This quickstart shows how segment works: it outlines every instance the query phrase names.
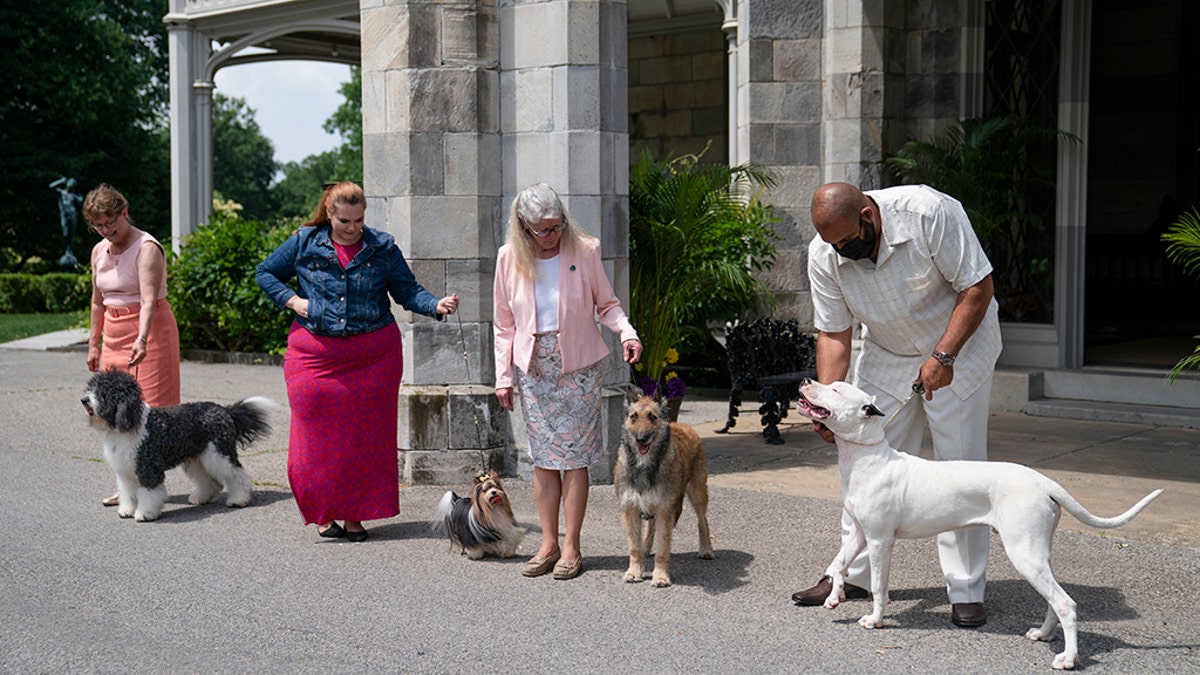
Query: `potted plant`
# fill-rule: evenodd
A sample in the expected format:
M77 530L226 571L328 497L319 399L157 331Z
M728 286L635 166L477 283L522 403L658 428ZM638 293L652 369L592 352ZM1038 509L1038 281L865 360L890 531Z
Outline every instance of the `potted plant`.
M631 317L644 345L641 376L651 383L651 390L669 396L687 389L681 377L668 377L668 367L678 359L678 348L687 341L708 338L708 323L732 320L764 303L774 308L770 293L753 273L770 267L774 260L776 236L770 226L774 220L771 207L757 198L762 189L775 185L772 175L758 167L699 163L700 155L688 155L658 163L645 151L630 170L630 293Z
M1051 320L1052 243L1044 221L1052 218L1055 195L1056 140L1079 141L1075 136L1018 116L966 119L931 141L909 141L883 166L904 182L925 184L959 199L969 216L982 245L993 264L996 297L1004 320L1047 322Z
M1200 278L1200 211L1194 206L1190 211L1184 212L1160 238L1168 245L1166 251L1170 259L1183 267L1185 273ZM1168 380L1173 382L1184 369L1200 370L1200 343L1199 341L1194 352L1178 361L1169 374ZM1200 334L1193 338L1200 341Z

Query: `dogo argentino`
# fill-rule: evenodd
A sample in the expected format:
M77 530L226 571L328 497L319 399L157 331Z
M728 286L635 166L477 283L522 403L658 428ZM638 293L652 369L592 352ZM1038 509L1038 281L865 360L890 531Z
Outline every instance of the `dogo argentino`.
M1025 633L1030 640L1048 640L1061 621L1066 647L1051 662L1054 669L1070 669L1078 665L1076 604L1054 578L1050 562L1051 540L1063 509L1088 526L1106 529L1127 524L1163 491L1156 489L1120 516L1102 519L1088 512L1059 484L1030 468L1012 463L972 461L931 461L893 449L886 443L882 421L884 414L874 404L874 397L843 381L827 385L809 381L800 386L799 413L830 428L837 441L843 505L852 518L852 531L826 572L833 580L833 589L823 606L833 609L844 599L845 575L852 560L866 547L871 569L872 612L857 622L864 628L882 627L883 606L887 604L889 564L895 540L928 537L967 526L991 526L1000 536L1013 566L1049 603L1044 624Z

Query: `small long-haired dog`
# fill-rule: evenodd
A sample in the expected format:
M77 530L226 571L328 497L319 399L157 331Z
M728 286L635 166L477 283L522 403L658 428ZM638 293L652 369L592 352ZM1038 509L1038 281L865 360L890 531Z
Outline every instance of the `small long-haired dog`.
M445 532L449 537L452 552L465 554L469 558L475 560L490 554L504 558L514 555L523 537L523 532L516 522L508 498L494 470L475 476L469 497L461 497L452 491L447 491L437 506L431 526L437 532Z
M133 517L138 521L156 520L160 515L167 495L164 483L166 471L181 465L196 486L187 499L192 505L212 502L224 486L228 493L226 503L230 506L247 506L251 500L252 482L238 460L237 449L270 434L269 416L279 407L273 401L260 397L248 398L227 407L206 401L153 409L144 402L138 382L126 371L110 370L93 375L81 400L92 426L104 431L103 452L105 461L116 474L119 501L117 514L123 518Z
M625 582L640 582L643 578L643 558L654 552L652 586L665 587L671 584L669 573L672 532L681 514L685 494L697 513L699 532L699 558L713 558L707 514L708 497L706 460L700 438L692 427L681 423L669 423L661 400L650 398L631 388L627 393L627 415L623 426L614 475L614 484L629 550L629 566L624 576ZM643 520L647 523L643 539Z

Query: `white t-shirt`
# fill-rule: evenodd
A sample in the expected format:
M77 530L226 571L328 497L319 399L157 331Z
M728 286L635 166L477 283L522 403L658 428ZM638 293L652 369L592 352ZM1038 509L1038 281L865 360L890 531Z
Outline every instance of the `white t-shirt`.
M549 259L536 259L535 302L537 320L536 333L546 333L558 330L557 313L558 313L560 280L559 275L559 255Z
M898 400L906 400L922 365L944 334L959 293L981 281L993 270L959 201L926 186L901 186L864 193L877 203L882 219L882 238L877 261L845 259L817 235L810 241L808 267L816 329L828 332L839 332L851 328L855 320L863 324L863 345L855 378L873 384ZM972 395L993 371L1001 349L997 302L993 299L981 324L957 356L954 379L949 389L962 398Z

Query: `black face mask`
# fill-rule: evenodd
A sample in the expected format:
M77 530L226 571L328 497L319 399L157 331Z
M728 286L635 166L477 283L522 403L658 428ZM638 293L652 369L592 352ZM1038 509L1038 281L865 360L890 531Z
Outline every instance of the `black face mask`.
M852 260L861 260L869 257L874 250L876 241L875 228L873 224L860 218L860 236L852 240L841 247L833 246L838 254L845 258Z

